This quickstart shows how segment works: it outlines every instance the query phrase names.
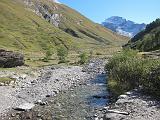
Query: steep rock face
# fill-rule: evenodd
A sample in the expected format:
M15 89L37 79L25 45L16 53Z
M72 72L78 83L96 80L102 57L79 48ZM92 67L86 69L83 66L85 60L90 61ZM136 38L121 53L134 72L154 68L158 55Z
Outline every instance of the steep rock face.
M0 52L0 67L7 68L9 68L19 66L24 65L24 56L22 54L11 52L13 51L6 51L1 49Z
M105 20L106 21L102 23L103 26L112 30L113 31L118 33L118 34L126 36L131 37L135 36L136 34L145 29L146 25L144 23L140 24L135 23L129 20L127 20L121 17L116 16L112 16L114 17L111 17Z
M62 14L57 13L53 13L53 11L57 11L58 9L58 5L57 7L56 3L60 3L56 0L49 0L49 2L51 2L55 3L52 7L46 4L42 4L42 3L38 1L28 0L23 0L27 7L28 7L34 12L38 15L45 19L52 24L57 27L59 27L61 16L62 18Z

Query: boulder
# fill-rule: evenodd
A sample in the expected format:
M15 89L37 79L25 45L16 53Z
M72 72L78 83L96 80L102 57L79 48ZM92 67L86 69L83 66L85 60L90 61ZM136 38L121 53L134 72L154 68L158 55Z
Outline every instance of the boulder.
M13 109L20 111L22 111L31 110L35 105L33 103L25 103L21 105Z
M2 49L0 49L0 67L6 68L10 68L18 66L20 66L24 65L24 56L22 54L13 52L11 51L6 51Z

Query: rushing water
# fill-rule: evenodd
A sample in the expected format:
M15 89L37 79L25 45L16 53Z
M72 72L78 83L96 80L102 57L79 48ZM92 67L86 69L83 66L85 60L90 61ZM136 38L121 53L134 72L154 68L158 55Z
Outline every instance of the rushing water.
M42 109L45 110L50 109L52 112L52 119L55 120L90 120L94 119L95 115L95 110L106 105L107 104L107 100L106 95L107 97L106 84L106 75L104 74L99 74L95 79L91 80L86 84L88 85L82 85L73 89L69 90L64 93L60 93L56 98L55 97L51 104L47 107L47 106L44 108Z

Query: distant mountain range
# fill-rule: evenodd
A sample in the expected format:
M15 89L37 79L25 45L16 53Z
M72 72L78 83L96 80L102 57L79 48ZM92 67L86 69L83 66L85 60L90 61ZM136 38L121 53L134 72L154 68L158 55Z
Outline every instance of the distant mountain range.
M139 24L129 20L124 19L126 18L115 16L113 16L107 19L103 22L102 23L103 26L109 29L110 29L115 32L121 35L123 35L129 37L134 37L136 34L145 29L146 25L147 24L141 23L143 24Z

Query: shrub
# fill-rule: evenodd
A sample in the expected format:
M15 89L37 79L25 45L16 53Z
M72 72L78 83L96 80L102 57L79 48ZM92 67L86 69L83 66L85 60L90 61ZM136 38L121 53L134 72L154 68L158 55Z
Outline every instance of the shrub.
M127 52L126 50L118 54L113 56L109 61L106 66L106 70L108 71L109 77L108 84L108 88L111 89L114 95L117 96L122 93L137 87L142 86L143 89L146 90L149 88L148 90L153 91L155 91L155 89L160 91L160 90L157 86L157 88L154 87L156 84L152 84L156 81L157 85L158 84L160 84L160 80L159 82L157 79L152 79L151 71L159 66L160 62L160 60L149 59L145 59L138 57L137 52L137 51L128 50ZM155 77L155 73L154 76L153 78Z
M92 50L91 50L89 54L90 54L89 57L92 58L94 53Z
M66 58L68 55L68 49L63 46L60 46L57 50L57 55L59 58L59 63L65 63L66 62Z
M85 53L81 53L79 56L80 60L79 61L80 64L83 64L87 62L88 61L88 57L87 53L83 52Z
M160 98L160 65L158 66L157 67L152 69L148 74L146 77L146 78L143 82L143 84L144 92L148 93L156 97Z
M49 58L50 60L53 53L52 49L50 48L52 47L48 47L46 51L45 56L43 60L44 62L48 62L49 60Z
M104 55L102 53L98 52L97 51L96 55Z
M110 59L107 65L106 66L107 70L112 70L112 68L118 67L120 63L127 61L129 59L131 59L135 57L137 53L137 51L129 50L124 50L123 52L116 54L111 58Z

